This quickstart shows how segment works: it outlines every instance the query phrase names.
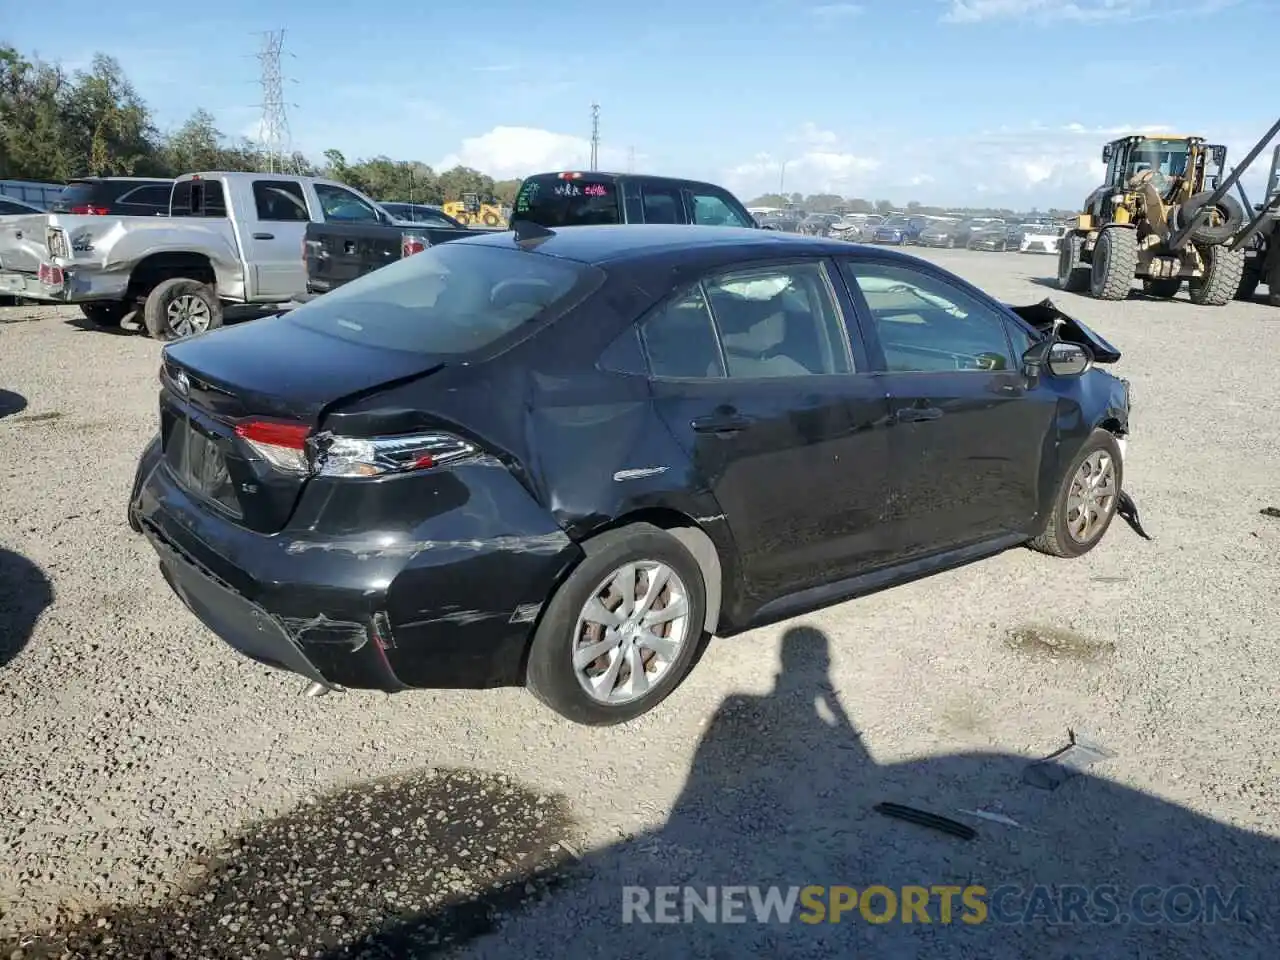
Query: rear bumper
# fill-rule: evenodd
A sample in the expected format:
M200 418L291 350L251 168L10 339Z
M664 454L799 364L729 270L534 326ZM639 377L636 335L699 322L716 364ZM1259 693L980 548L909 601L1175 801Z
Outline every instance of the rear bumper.
M400 537L381 531L335 536L324 533L326 518L313 507L334 500L332 490L303 495L297 513L306 516L305 528L268 535L241 528L182 490L165 464L155 440L140 458L128 519L145 534L173 591L202 623L237 652L253 660L331 686L394 692L410 688L479 688L522 684L524 654L542 604L582 552L502 467L456 468L471 493L456 509L439 514ZM476 503L493 504L492 515L475 510Z
M63 268L54 264L41 264L41 273L26 273L15 271L0 271L0 294L55 303L76 303L100 300L121 300L124 296L128 277L104 276L98 272L72 268Z

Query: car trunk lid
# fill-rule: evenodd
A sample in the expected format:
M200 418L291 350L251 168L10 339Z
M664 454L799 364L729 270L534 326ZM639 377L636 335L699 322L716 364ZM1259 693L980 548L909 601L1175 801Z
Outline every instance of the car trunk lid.
M160 407L162 443L166 464L180 485L195 497L242 526L262 532L277 532L288 520L309 478L307 440L333 406L433 372L443 366L441 358L342 341L290 323L286 315L255 321L171 345L164 351Z

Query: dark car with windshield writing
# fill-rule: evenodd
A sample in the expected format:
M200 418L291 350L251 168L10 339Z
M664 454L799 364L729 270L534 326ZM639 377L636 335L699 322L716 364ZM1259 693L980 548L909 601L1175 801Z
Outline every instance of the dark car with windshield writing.
M653 708L682 681L706 634L729 635L1028 542L1052 556L1079 557L1099 544L1120 504L1129 413L1128 384L1093 365L1118 361L1116 348L1047 302L1012 309L935 265L891 251L770 231L673 225L548 228L518 223L513 231L463 238L391 264L289 313L193 337L163 349L158 434L141 456L128 509L130 524L149 538L172 589L211 630L245 656L304 676L316 691L524 685L561 715L589 725L622 722Z
M708 226L755 227L756 221L736 197L724 188L705 182L648 175L589 172L560 172L534 175L523 181L517 193L511 220L525 220L550 228L584 225L614 225L630 223L670 224L692 224Z

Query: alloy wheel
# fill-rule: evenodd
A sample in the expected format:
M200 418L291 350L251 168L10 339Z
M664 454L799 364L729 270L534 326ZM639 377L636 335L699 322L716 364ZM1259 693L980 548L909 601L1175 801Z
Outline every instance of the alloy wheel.
M1081 464L1072 480L1071 488L1068 495L1066 525L1072 539L1081 544L1091 543L1100 535L1116 507L1118 491L1116 481L1115 463L1110 453L1104 450L1097 450L1089 455Z
M169 327L176 337L182 338L208 330L211 318L211 313L207 303L201 298L192 294L187 294L176 297L169 304L166 310Z
M647 695L665 676L690 638L688 591L678 574L670 567L658 561L635 561L618 567L597 585L579 616L573 637L572 666L581 688L593 701L613 706L629 703Z

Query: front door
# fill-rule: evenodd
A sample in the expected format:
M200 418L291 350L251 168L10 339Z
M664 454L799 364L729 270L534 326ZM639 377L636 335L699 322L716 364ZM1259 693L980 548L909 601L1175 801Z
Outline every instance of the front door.
M655 311L642 325L657 409L693 462L699 480L711 490L724 513L738 551L743 603L752 608L790 593L832 582L881 564L889 549L881 523L885 506L886 400L876 378L856 369L843 318L824 262L815 259L710 276Z
M840 265L851 287L861 294L884 365L891 420L891 519L896 532L896 559L902 561L1029 529L1037 515L1041 460L1053 457L1051 426L1055 411L1055 397L1048 390L1030 389L1009 336L1011 321L1000 308L925 267L849 257Z

